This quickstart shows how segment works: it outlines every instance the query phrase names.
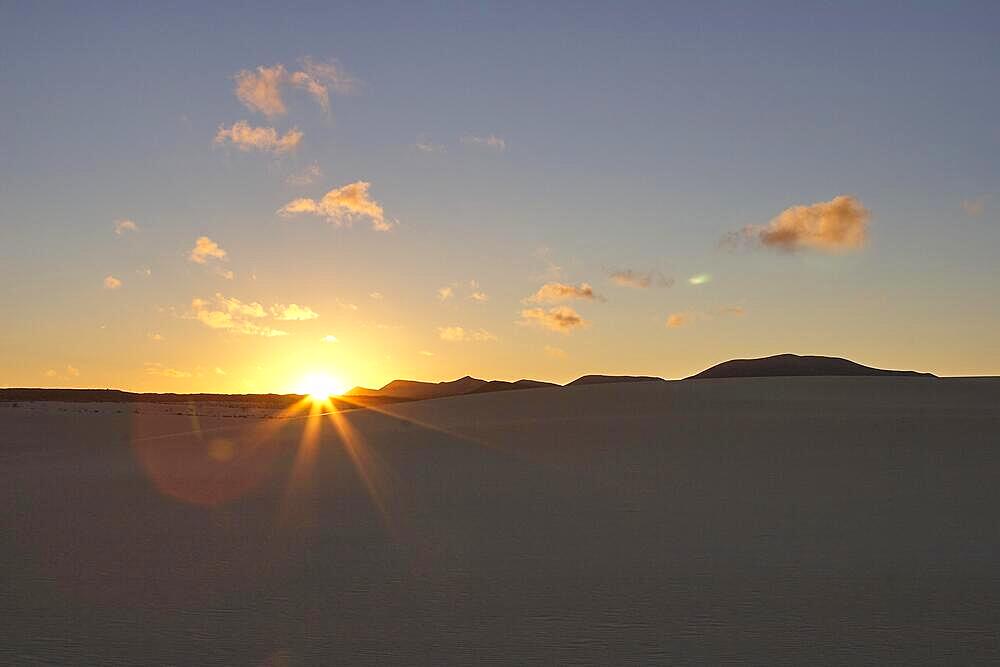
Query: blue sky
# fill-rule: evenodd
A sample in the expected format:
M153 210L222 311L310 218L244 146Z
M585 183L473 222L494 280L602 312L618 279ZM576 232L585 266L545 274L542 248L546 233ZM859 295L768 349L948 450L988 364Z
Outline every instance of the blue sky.
M0 307L13 315L1 336L0 383L236 390L282 389L314 364L357 383L377 384L400 375L442 380L459 373L566 380L588 371L681 375L729 357L789 351L847 355L863 362L958 374L1000 373L1000 346L988 332L997 330L1000 149L1000 7L993 3L669 3L505 5L301 5L290 8L5 3L0 11L0 128ZM858 249L719 249L720 238L749 225L762 228L788 208L830 201L841 194L855 197L870 213L867 241ZM350 94L331 93L328 113L302 90L285 90L286 114L269 118L241 103L233 91L236 73L282 64L292 73L307 58L337 65L356 82ZM320 316L270 340L193 319L191 301L217 294L246 303L307 305ZM312 198L354 182L364 182L395 228L380 234L363 222L337 227L315 216L281 217L275 211L295 198ZM602 299L568 303L588 324L568 331L524 325L525 300L545 283L590 284ZM294 151L277 155L212 142L219 129L240 121L284 133L296 127L304 136ZM187 258L200 235L225 247L227 279ZM630 289L609 282L610 273L627 269L673 278L673 287ZM441 330L488 331L492 340L446 341ZM315 164L322 173L312 184L290 186L286 179ZM113 220L133 219L138 231L114 235ZM671 313L688 315L682 326L664 326ZM687 279L703 272L713 279L695 287ZM441 302L437 290L450 285L455 295ZM336 345L318 343L321 334L338 336ZM115 276L121 287L105 289L105 276Z

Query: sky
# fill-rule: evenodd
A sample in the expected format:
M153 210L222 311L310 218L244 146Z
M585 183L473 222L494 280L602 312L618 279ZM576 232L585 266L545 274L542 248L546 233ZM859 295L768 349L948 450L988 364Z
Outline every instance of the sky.
M2 2L0 11L0 386L109 387L141 391L296 392L317 373L346 386L380 386L395 378L444 381L468 374L489 379L569 381L587 372L686 376L723 360L788 352L844 356L864 364L953 375L1000 375L1000 4L983 3L309 3L280 8L251 5Z

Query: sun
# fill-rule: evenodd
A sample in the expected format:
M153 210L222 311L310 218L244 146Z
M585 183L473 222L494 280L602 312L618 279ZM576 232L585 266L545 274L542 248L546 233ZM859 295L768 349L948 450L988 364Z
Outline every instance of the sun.
M346 384L338 378L322 373L311 373L303 378L299 385L299 391L307 395L314 400L324 401L333 396L337 396L343 394L348 388Z

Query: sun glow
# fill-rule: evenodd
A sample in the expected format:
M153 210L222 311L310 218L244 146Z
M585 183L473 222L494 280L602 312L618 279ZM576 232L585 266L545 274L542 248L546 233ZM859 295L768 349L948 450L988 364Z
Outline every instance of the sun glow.
M347 391L348 387L343 381L338 378L322 373L314 373L307 376L299 383L299 392L309 395L310 399L324 401L333 396L338 396Z

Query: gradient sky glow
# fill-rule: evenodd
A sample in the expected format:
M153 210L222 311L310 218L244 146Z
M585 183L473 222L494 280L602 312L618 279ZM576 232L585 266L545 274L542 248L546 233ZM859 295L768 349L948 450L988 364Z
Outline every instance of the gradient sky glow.
M81 386L153 391L294 392L310 373L326 373L352 385L380 386L395 377L443 381L462 375L566 381L590 372L684 376L725 359L788 352L838 355L871 365L964 375L1000 375L1000 3L730 3L518 4L303 5L294 9L106 4L5 3L0 11L0 386ZM284 71L273 80L284 113L239 99L240 72Z

